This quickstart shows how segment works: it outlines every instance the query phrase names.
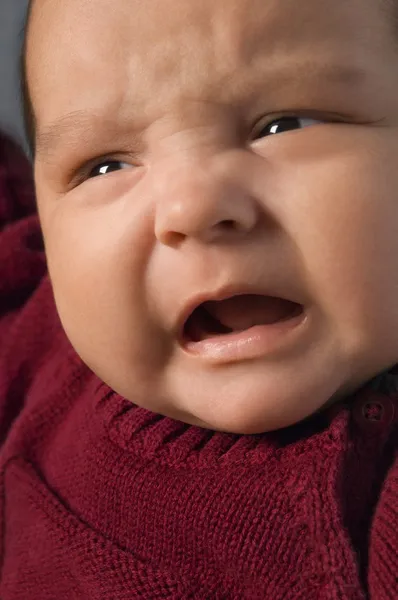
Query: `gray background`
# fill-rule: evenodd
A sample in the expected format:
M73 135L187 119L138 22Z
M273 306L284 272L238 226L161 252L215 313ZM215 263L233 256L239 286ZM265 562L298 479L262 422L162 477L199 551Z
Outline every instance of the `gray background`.
M19 56L22 39L22 32L27 4L28 0L0 0L0 127L7 132L12 134L15 138L24 143L24 139L22 121L22 114L19 89Z

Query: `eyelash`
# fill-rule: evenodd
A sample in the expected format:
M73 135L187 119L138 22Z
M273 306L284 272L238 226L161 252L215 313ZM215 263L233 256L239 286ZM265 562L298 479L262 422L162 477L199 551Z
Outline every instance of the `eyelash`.
M71 186L72 188L77 186L83 183L87 180L90 179L90 175L93 170L104 165L111 163L116 163L131 164L126 162L126 156L124 156L124 160L117 158L117 153L114 154L110 153L110 154L93 159L86 163L81 167L74 171L71 178L72 179Z
M315 121L336 122L347 122L348 117L336 114L322 115L319 113L307 111L299 111L282 114L268 119L258 119L252 130L254 132L260 133L270 126L278 121L297 118L298 119L310 119ZM111 163L120 163L129 164L122 160L118 160L115 156L110 154L91 161L76 173L76 177L74 185L78 185L89 179L93 179L99 176L89 177L93 170ZM257 141L262 138L252 137L251 142ZM271 134L271 136L263 136L266 137L271 137L278 134Z

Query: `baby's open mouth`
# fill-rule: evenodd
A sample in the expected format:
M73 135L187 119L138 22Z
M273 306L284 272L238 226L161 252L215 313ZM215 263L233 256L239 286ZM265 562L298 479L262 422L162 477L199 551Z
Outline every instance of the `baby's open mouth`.
M204 302L194 310L186 321L184 327L183 336L186 342L199 342L207 339L244 331L260 325L271 325L283 321L287 321L303 313L303 306L294 302L280 298L254 294L234 295L226 300Z

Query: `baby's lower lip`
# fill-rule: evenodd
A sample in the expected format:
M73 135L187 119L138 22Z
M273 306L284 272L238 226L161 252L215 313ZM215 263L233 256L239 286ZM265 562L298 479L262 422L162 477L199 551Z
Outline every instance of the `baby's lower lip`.
M305 310L289 319L266 325L257 325L246 330L234 333L215 335L200 341L184 340L182 346L185 351L191 355L195 355L215 364L229 363L270 356L275 353L294 343L309 318Z

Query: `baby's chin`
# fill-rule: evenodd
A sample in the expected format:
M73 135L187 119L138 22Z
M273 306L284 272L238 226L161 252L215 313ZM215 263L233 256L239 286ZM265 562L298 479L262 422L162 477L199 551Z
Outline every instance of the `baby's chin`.
M211 430L241 435L259 434L279 430L299 423L323 409L346 385L351 379L347 366L350 362L335 352L335 344L331 343L303 349L268 360L263 359L243 361L225 365L209 365L176 353L162 363L135 354L117 362L101 360L101 373L95 367L100 365L89 365L104 382L124 398L145 409L187 424Z
M208 380L201 385L189 385L184 394L180 384L175 386L159 403L147 405L147 397L135 402L144 408L187 424L215 431L241 435L249 435L260 434L285 428L299 423L337 401L339 394L331 381L327 388L324 381L312 381L300 389L287 381L281 382L271 382L265 378L261 381L248 381L245 376L240 382L238 378L211 390Z

